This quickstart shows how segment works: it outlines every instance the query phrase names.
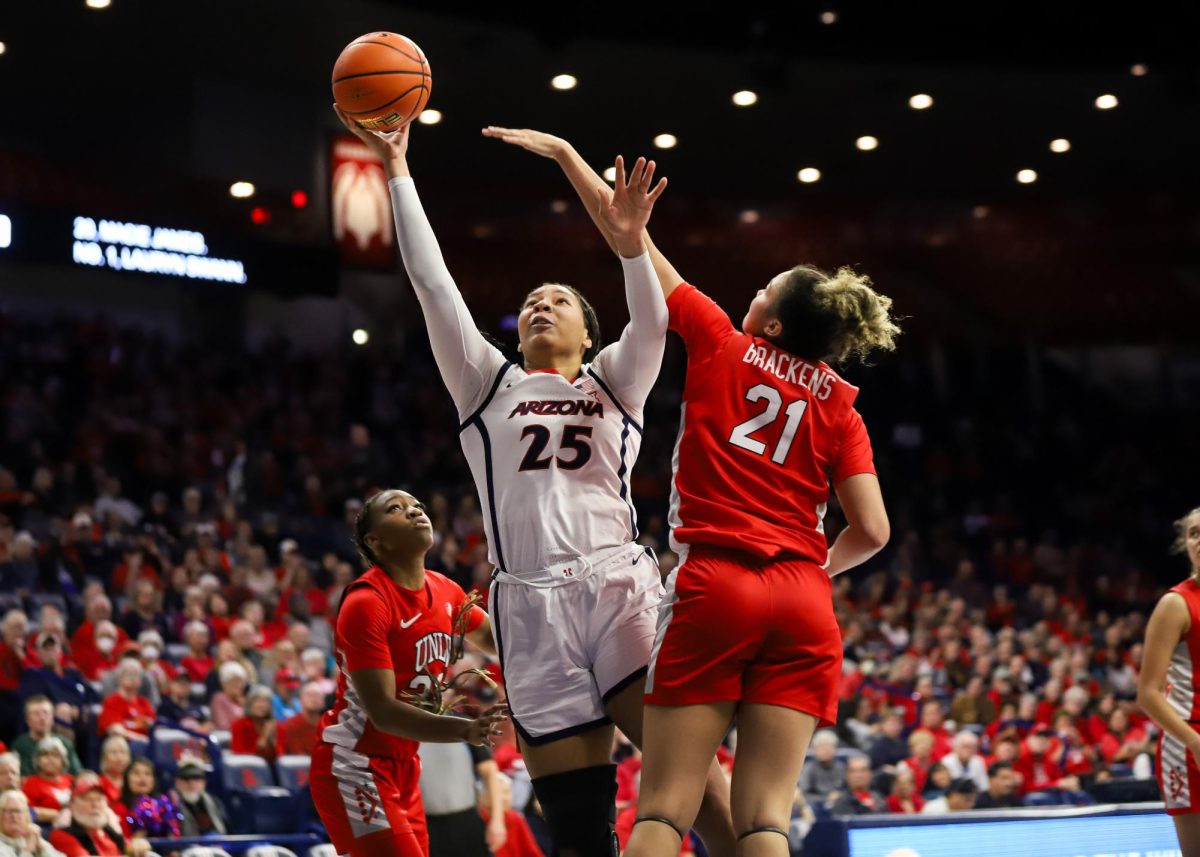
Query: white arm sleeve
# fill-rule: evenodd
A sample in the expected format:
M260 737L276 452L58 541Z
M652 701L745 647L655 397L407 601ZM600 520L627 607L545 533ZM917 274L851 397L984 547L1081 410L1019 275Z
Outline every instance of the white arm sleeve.
M604 348L594 361L595 369L625 407L640 413L660 370L669 318L664 296L648 253L631 259L621 257L630 319L617 342Z
M443 380L462 418L466 417L477 408L506 361L503 355L480 334L444 262L435 236L421 205L412 177L393 177L389 183L399 247L404 265L423 312L433 354Z

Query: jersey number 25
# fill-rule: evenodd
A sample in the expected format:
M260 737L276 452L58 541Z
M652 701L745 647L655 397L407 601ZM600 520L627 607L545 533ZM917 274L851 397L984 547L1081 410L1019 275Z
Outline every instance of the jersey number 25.
M540 470L549 469L552 463L557 462L559 468L565 470L576 470L582 468L590 459L592 452L588 439L592 436L592 426L568 425L563 427L559 450L571 450L572 457L564 459L562 455L542 455L551 441L551 430L544 425L534 424L525 427L522 432L522 439L532 436L532 441L519 466L519 471Z
M732 444L761 456L766 452L766 444L752 437L752 433L775 422L783 405L782 395L775 389L765 384L758 384L748 390L745 396L746 400L752 402L767 401L766 408L754 417L734 427L729 439ZM799 399L789 404L784 411L787 419L781 435L775 449L770 457L774 463L783 465L793 442L801 420L807 408L808 400Z

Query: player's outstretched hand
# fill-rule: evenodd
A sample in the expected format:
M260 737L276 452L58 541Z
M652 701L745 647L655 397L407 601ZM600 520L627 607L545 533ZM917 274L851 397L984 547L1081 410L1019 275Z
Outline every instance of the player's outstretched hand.
M531 129L512 129L494 126L488 126L482 129L483 136L498 140L512 145L516 145L541 156L555 159L569 148L569 144L561 138L546 133Z
M667 187L667 179L663 178L651 188L656 163L639 157L626 178L623 157L617 156L615 163L616 176L615 185L611 191L603 186L596 189L599 201L599 216L615 240L628 239L639 239L650 218L652 208Z
M469 724L466 738L467 743L477 746L491 746L494 738L500 734L499 724L509 716L507 703L499 703L488 708L482 712Z
M334 104L333 108L340 121L355 136L367 145L386 164L394 160L405 160L412 121L392 132L378 132L365 129L347 115L341 108Z

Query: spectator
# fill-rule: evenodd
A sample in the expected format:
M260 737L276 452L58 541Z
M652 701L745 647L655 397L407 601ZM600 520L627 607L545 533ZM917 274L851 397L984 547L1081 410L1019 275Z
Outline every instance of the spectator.
M40 828L33 823L29 803L24 793L15 789L0 791L0 857L63 857L63 855L43 838Z
M420 748L422 763L420 785L429 831L429 857L487 857L488 853L504 847L506 837L505 816L499 809L500 790L490 785L499 774L499 769L488 748L464 744L423 743ZM477 782L482 783L494 802L495 810L486 825L478 811Z
M261 636L252 623L244 619L238 619L231 623L229 637L236 648L238 660L247 661L254 667L256 675L261 673L263 664L259 647L262 642Z
M318 683L310 682L303 687L299 695L300 711L279 723L278 730L278 755L310 755L318 737L318 724L326 708L326 697Z
M985 725L990 723L996 718L996 707L984 691L984 680L982 676L972 675L969 680L966 687L955 696L951 704L950 716L958 726L971 725Z
M230 730L234 721L243 716L246 703L246 693L249 681L246 669L237 661L228 661L219 667L219 671L221 691L212 697L211 706L212 721L216 729Z
M32 696L25 702L25 720L28 730L17 738L11 749L20 757L22 776L30 776L36 771L35 759L39 742L53 735L54 727L54 712L51 701L44 696ZM74 776L80 771L81 765L73 744L69 739L59 736L68 753L66 772Z
M96 644L97 638L96 634L97 626L103 622L112 622L112 602L104 593L102 589L87 597L85 604L85 620L75 631L70 640L70 647L77 665L95 661L97 653ZM114 625L116 643L111 651L115 652L116 647L128 641L128 634ZM88 675L91 680L96 676ZM86 672L81 665L81 671Z
M1018 778L1010 762L1000 761L992 764L988 770L988 789L979 795L975 803L975 809L1013 808L1021 806L1021 801L1017 794Z
M21 695L26 701L26 714L28 723L28 700L38 696L44 698L53 705L52 720L57 717L64 733L84 724L86 708L96 696L80 671L64 665L61 637L44 631L36 636L36 653L38 665L23 672L21 679ZM77 766L71 773L77 772Z
M934 763L928 770L925 786L921 791L923 797L927 802L932 799L942 797L946 794L952 779L947 769L940 763Z
M36 554L37 543L32 534L26 531L17 532L13 540L11 554L7 560L0 563L0 591L12 593L22 598L29 596L37 586L39 572Z
M235 753L258 755L273 765L277 753L277 733L278 723L272 714L272 695L270 690L260 685L256 685L247 693L243 716L231 723L231 750Z
M181 671L172 678L167 689L167 695L157 708L157 716L159 720L176 724L192 731L207 734L214 728L203 706L195 704L191 701L191 683L187 674Z
M101 747L99 783L109 804L114 807L119 804L125 781L125 773L131 763L132 755L128 742L123 736L113 734L103 740Z
M933 757L934 739L930 732L915 731L910 734L907 742L911 755L899 763L898 767L902 767L910 771L913 775L916 789L920 792L925 792L926 780L935 761Z
M98 722L98 732L102 735L120 735L127 739L148 742L150 728L156 718L155 709L147 698L137 693L144 679L143 669L136 660L124 659L117 669L117 691L104 700Z
M976 734L963 729L955 735L952 742L952 752L940 760L949 772L952 779L966 777L974 782L978 791L986 790L988 783L986 763L978 752L979 742Z
M301 677L306 682L316 682L320 687L322 692L326 697L334 693L336 689L336 683L328 676L329 664L329 658L322 650L316 647L310 647L303 650L301 657Z
M301 682L300 677L290 669L285 667L275 672L274 679L275 691L272 695L272 712L275 719L280 722L300 712L301 708L299 693Z
M117 668L118 662L118 628L111 621L102 620L95 625L93 645L76 654L76 662L83 675L90 681L98 681ZM127 640L120 645L127 645Z
M492 780L490 787L499 791L498 800L484 788L479 790L479 811L485 824L490 823L492 808L498 804L503 810L504 824L506 833L504 845L491 849L494 857L542 857L542 852L535 841L529 826L522 814L512 810L512 779L499 772Z
M944 727L944 712L942 703L936 700L927 700L922 703L920 723L912 734L928 734L933 740L932 757L940 759L952 751L952 734Z
M0 753L0 792L21 789L21 760L15 752Z
M959 778L951 781L946 790L945 796L928 800L922 810L922 814L941 814L969 810L974 807L978 791L973 781L967 778Z
M839 816L878 813L887 811L887 801L870 787L871 771L869 758L863 755L854 755L847 760L844 786L830 796L832 815Z
M231 662L238 663L245 671L247 684L258 684L258 673L254 666L247 660L243 659L235 644L230 640L224 640L217 644L214 660L214 668L204 680L207 695L212 696L221 691L220 671L223 664Z
M68 760L66 746L60 738L51 735L38 742L35 758L35 770L33 774L25 778L22 788L39 823L46 824L52 823L66 806L70 798L74 779L66 770Z
M128 849L123 833L109 825L109 809L99 779L82 773L73 790L70 803L71 815L71 824L63 829L55 829L50 836L49 842L67 857L119 857L126 854L137 857L149 850L149 842L143 838L139 844L129 843Z
M1109 714L1106 733L1100 738L1098 749L1106 765L1121 764L1132 766L1138 757L1151 751L1152 741L1145 729L1139 726L1131 726L1128 713L1122 708L1117 707Z
M826 806L831 794L843 786L846 776L846 767L836 756L838 741L836 734L832 730L822 729L815 733L812 742L813 757L802 768L799 786L807 802L815 806Z
M171 796L158 787L154 764L147 758L136 756L126 770L118 816L121 822L123 835L130 841L136 838L178 838L180 834L180 812Z
M154 630L144 630L138 636L139 659L145 675L150 679L150 693L148 697L156 707L159 703L170 679L177 671L173 665L163 657L165 653L165 644L161 634Z
M182 760L175 775L175 801L180 813L180 836L185 837L205 836L210 834L223 835L229 832L224 808L216 797L206 792L207 774L205 766L193 760Z
M1079 791L1079 781L1074 777L1064 777L1061 768L1049 755L1050 741L1054 736L1053 730L1048 726L1040 725L1026 739L1025 746L1013 767L1021 777L1020 792L1022 796L1032 792L1058 788L1073 791Z
M9 609L0 623L0 741L10 741L16 733L20 709L19 689L24 663L23 657L28 630L28 619L25 613L18 609Z
M892 708L884 716L880 724L879 733L871 744L869 751L872 767L876 769L891 767L904 760L909 754L908 744L901 736L903 725L903 713Z
M137 638L143 631L150 630L158 632L160 639L165 639L168 629L165 617L161 611L161 594L150 580L143 578L135 582L130 606L122 618L121 625L130 638Z
M925 803L924 799L915 789L915 782L912 773L906 769L899 769L893 777L891 793L887 800L887 811L894 813L914 814L921 812Z
M188 653L180 659L180 666L193 683L203 683L213 668L214 662L209 650L211 635L209 628L203 621L192 620L185 625L183 631L184 641L188 647Z

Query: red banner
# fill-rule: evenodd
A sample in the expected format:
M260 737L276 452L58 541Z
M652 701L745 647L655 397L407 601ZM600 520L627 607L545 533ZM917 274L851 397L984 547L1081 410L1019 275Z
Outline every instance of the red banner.
M382 165L366 145L351 135L334 135L331 145L331 180L332 227L341 262L347 266L380 270L393 270L395 265L393 220L385 173Z

